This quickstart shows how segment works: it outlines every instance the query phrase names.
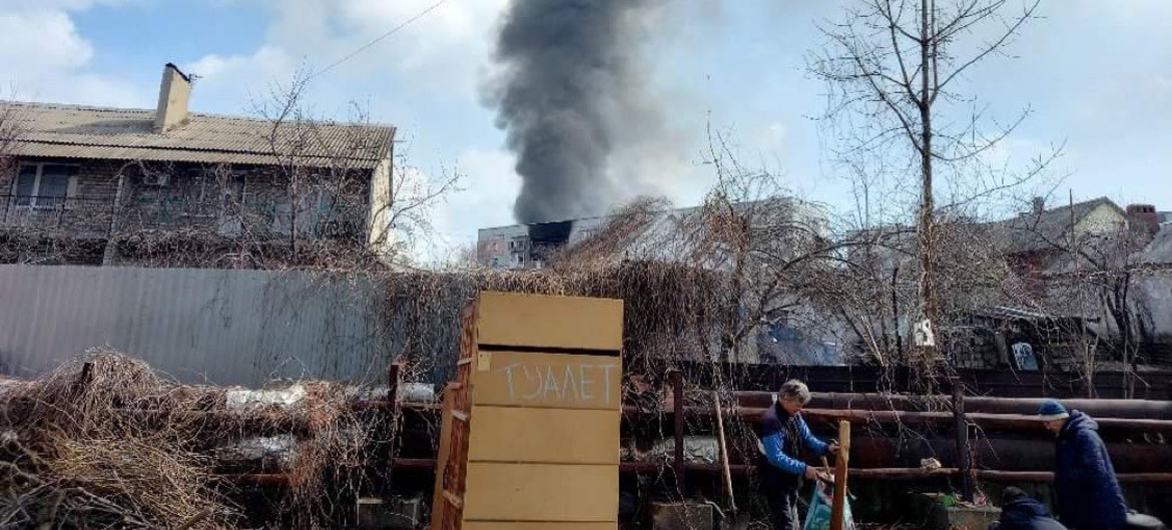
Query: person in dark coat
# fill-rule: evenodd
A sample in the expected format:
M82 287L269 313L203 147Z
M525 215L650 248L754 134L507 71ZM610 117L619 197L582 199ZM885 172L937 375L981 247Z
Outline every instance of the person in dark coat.
M1127 507L1110 458L1105 445L1097 431L1098 425L1091 417L1077 410L1068 411L1058 401L1048 400L1040 407L1039 414L1047 429L1056 435L1056 449L1055 472L1056 513L1060 521L1068 527L1078 530L1121 530L1127 526Z
M1050 516L1048 509L1041 503L1028 495L1023 491L1014 487L1007 487L1003 493L1001 500L1001 512L999 520L989 525L989 530L1068 530L1062 524Z
M796 530L798 526L798 492L804 479L818 479L818 470L803 463L806 456L821 456L838 453L837 444L828 444L814 437L799 412L811 399L811 393L802 381L791 380L783 384L777 395L777 401L764 413L758 429L760 456L761 484L771 512L771 520L774 530Z

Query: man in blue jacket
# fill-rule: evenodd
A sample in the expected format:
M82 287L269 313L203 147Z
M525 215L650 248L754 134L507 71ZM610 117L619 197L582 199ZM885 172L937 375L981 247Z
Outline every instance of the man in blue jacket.
M814 437L800 414L801 409L811 400L810 390L802 381L790 380L782 385L777 394L777 400L764 414L759 424L760 460L758 468L761 472L761 484L769 505L773 530L794 530L798 529L797 498L802 479L818 479L818 470L803 463L808 456L820 456L837 453L839 447L835 444L828 444Z
M1008 487L1004 490L1001 500L1001 513L998 520L989 525L988 530L1068 530L1063 525L1051 517L1049 512L1043 504L1028 495L1023 491L1014 487Z
M1065 526L1077 530L1120 530L1126 527L1127 507L1107 450L1097 431L1098 425L1091 417L1077 410L1068 412L1065 407L1055 400L1046 400L1040 408L1039 413L1047 429L1056 435L1055 486L1057 517Z

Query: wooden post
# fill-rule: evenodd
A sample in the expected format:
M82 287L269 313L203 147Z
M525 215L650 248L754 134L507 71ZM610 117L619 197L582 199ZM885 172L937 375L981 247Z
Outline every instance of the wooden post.
M831 516L830 530L844 530L845 516L845 508L851 435L850 422L844 420L839 422L839 443L840 449L837 457L834 480L834 492Z
M729 500L731 513L737 511L729 462L726 437L724 430L722 408L720 396L718 392L714 390L712 393L715 405L718 433L718 439L724 484Z
M952 381L952 403L955 429L957 458L961 476L961 491L962 499L969 502L974 501L975 491L975 485L972 470L971 452L969 440L969 431L964 408L964 386L962 381L958 378Z
M392 408L392 412L397 413L399 409L398 402L399 404L398 393L401 382L401 376L403 365L402 361L397 361L390 364L388 371L388 390L387 399Z
M674 447L673 471L676 477L676 486L681 499L685 496L686 488L685 477L684 440L684 419L683 374L678 370L673 370L669 373L669 377L673 392Z
M399 397L402 368L402 362L395 361L388 368L388 389L386 398L387 404L378 411L387 420L382 428L386 430L386 439L384 461L386 466L383 484L384 489L393 481L394 468L393 463L395 456L401 419L402 408ZM390 492L383 490L385 494Z
M441 425L440 437L435 464L434 489L431 510L431 530L440 530L445 527L445 523L450 525L450 521L445 520L447 499L444 494L447 486L445 480L446 470L451 448L452 428L456 389L460 386L456 383L449 383L443 391Z

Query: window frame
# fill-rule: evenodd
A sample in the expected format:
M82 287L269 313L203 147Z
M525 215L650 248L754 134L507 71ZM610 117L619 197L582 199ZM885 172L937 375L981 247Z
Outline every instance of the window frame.
M33 210L51 210L58 207L67 208L69 199L74 186L76 174L80 169L80 164L49 162L19 162L13 180L11 193L14 199L15 207ZM73 168L73 173L66 176L65 194L60 197L60 203L44 205L37 204L38 199L45 198L39 195L44 168L49 165ZM33 184L29 195L20 195L19 191L23 168L32 167L36 168L33 178ZM28 197L28 204L19 204L21 197Z

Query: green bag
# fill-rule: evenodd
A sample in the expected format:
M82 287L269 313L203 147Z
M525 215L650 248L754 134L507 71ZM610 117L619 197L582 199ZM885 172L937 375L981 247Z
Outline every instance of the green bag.
M825 483L818 481L815 485L804 525L802 530L830 530L832 503L832 496L833 492ZM854 529L849 500L844 499L844 530Z

